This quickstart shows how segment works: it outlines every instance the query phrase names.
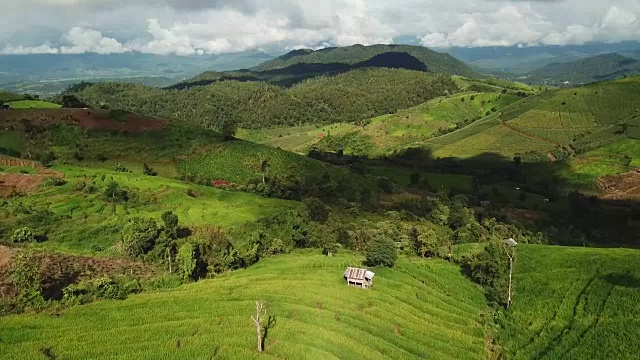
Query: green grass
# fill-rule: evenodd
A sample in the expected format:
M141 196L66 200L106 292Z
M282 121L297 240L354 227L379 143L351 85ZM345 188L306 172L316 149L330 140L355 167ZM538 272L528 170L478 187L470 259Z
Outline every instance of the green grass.
M294 202L265 198L253 194L226 191L210 187L184 183L180 181L159 177L152 177L136 173L123 173L95 168L83 168L72 166L56 166L55 169L64 173L67 184L59 187L45 188L38 192L29 196L9 199L1 214L6 210L10 220L14 207L19 206L42 210L46 209L64 217L48 234L48 240L35 246L52 250L79 253L92 253L97 245L108 253L119 237L119 233L127 218L136 217L150 217L159 220L163 211L172 211L178 215L180 223L190 227L206 225L216 225L226 230L261 217L275 214L287 208L300 206ZM102 195L105 188L112 180L137 197L136 203L123 203L115 205L106 202ZM76 185L82 182L95 186L96 191L92 193L75 189ZM196 197L189 196L186 190L191 190ZM3 167L6 172L10 167Z
M362 259L342 252L332 259L306 251L262 260L252 267L175 289L132 296L125 301L104 301L69 309L56 316L42 314L11 316L2 318L0 350L4 359L35 358L41 356L40 349L50 347L58 358L73 359L97 358L140 359L172 358L177 359L207 358L234 359L272 358L311 359L485 359L487 354L480 317L485 308L485 300L479 289L463 276L457 266L440 260L427 261L401 259L395 269L377 269L373 288L369 290L347 287L342 278L345 266L359 264ZM265 300L268 304L268 314L275 317L275 326L269 330L264 354L257 354L255 328L249 317L255 312L254 300Z
M37 100L21 100L19 101L15 101L10 103L10 108L15 109L28 109L32 108L37 109L54 109L61 108L61 105L49 102Z
M435 157L471 157L486 153L496 153L510 158L517 154L532 154L531 158L548 160L547 154L553 153L558 147L572 145L575 149L590 150L621 140L621 135L616 135L615 131L620 123L627 123L632 132L640 123L640 83L631 81L593 84L579 88L555 90L529 97L504 108L496 114L457 131L425 142L426 146L434 150Z
M400 147L419 144L443 131L452 131L482 118L493 109L499 110L519 100L516 96L508 94L499 94L500 88L494 93L468 93L445 98L438 98L412 108L395 113L374 118L367 122L365 126L358 126L350 124L336 124L321 126L307 126L253 130L241 130L239 134L240 138L299 153L307 153L313 145L317 145L323 151L337 151L339 147L347 154L375 156L384 155Z
M601 249L524 245L519 247L515 266L514 287L514 302L511 312L512 319L507 322L498 339L509 359L637 359L640 347L636 340L640 335L640 309L637 305L640 301L640 251L624 249Z

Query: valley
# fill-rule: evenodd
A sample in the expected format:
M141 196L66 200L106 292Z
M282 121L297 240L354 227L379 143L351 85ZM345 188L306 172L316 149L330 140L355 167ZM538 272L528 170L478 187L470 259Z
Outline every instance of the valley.
M0 164L0 351L5 359L36 358L138 358L483 359L632 359L640 350L636 343L640 270L638 237L640 206L640 77L626 76L570 87L534 85L481 75L454 57L417 46L358 46L296 51L245 70L205 73L165 88L115 82L77 84L48 99L2 91L0 98ZM344 285L346 267L366 268L376 273L370 290ZM256 301L267 304L256 350Z

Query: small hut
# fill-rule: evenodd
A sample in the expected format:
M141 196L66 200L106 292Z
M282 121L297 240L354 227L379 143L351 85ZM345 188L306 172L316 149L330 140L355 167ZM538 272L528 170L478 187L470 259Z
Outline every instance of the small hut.
M372 281L375 274L372 272L365 269L348 267L343 275L348 286L354 286L364 288L370 288L372 285Z

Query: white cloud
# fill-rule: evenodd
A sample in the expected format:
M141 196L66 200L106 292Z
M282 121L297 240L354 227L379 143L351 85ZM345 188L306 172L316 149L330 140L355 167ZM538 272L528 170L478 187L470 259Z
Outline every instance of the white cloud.
M562 32L554 32L544 37L541 41L541 43L548 45L584 44L593 41L599 32L598 28L594 27L588 27L581 25L570 25Z
M125 51L125 49L121 43L112 38L104 37L101 32L94 30L81 27L73 27L67 34L63 36L64 41L70 45L66 46L60 46L60 53L70 54L74 54L90 52L101 54L121 53Z
M421 45L433 47L450 47L454 46L465 47L494 46L510 46L520 44L535 44L540 38L546 29L550 28L552 24L545 20L541 15L534 11L527 5L522 6L509 5L498 8L495 12L485 13L461 14L462 25L455 30L447 34L441 33L434 33L428 34L421 39Z
M60 49L50 47L49 45L43 45L32 47L26 47L21 45L15 46L8 45L0 51L0 54L5 55L14 55L37 54L58 54Z
M392 43L395 36L407 35L413 38L419 36L422 44L430 47L531 45L542 44L577 44L594 41L640 40L640 0L560 0L556 1L488 0L466 1L460 0L312 0L23 0L7 2L3 9L6 21L0 22L0 53L110 53L141 51L159 54L214 54L259 49L278 50L295 48L360 44Z

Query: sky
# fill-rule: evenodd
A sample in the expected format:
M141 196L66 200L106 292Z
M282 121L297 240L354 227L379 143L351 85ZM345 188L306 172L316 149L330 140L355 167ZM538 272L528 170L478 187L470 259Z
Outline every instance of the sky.
M467 47L559 45L640 40L640 0L305 0L20 0L3 3L0 27L0 54L29 54L34 53L75 54L87 52L105 54L135 51L148 53L187 55L232 53L247 51L284 52L292 49L407 42L434 48Z

